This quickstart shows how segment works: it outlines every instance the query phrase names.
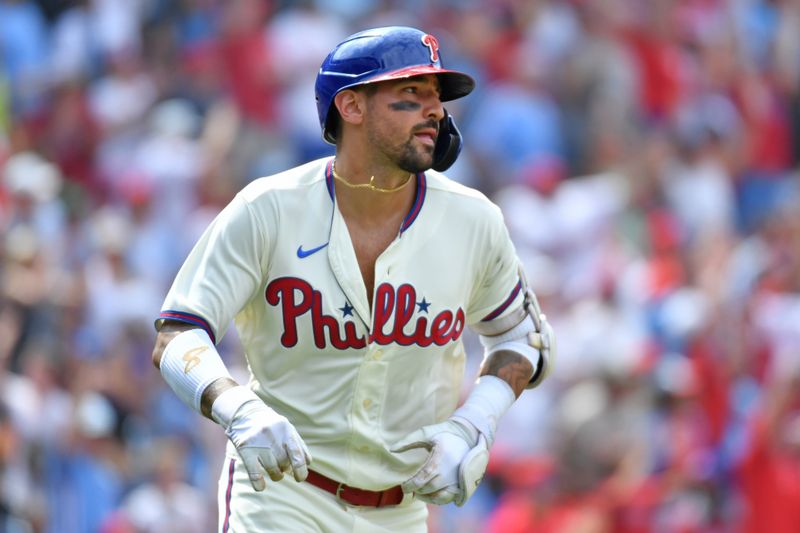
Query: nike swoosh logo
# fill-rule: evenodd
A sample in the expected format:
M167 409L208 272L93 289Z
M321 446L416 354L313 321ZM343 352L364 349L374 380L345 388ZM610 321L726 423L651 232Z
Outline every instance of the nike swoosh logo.
M303 250L301 244L297 250L297 254L298 258L305 258L309 256L326 247L329 243L327 242L319 246L308 250Z

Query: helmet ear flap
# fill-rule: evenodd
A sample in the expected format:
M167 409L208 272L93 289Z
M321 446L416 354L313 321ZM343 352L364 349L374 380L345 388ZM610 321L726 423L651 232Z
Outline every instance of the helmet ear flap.
M439 130L437 140L434 149L434 158L432 168L437 171L442 172L448 169L456 160L460 153L462 144L462 138L453 118L445 108L444 116L439 123Z

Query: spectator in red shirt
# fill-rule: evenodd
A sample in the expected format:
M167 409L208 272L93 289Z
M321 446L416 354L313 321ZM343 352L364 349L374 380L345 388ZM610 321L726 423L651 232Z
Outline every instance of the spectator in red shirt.
M744 502L740 533L796 533L800 527L800 365L795 365L795 369L789 374L784 373L776 378L774 383L767 384L762 408L755 414L750 434L751 440L738 469L740 487Z

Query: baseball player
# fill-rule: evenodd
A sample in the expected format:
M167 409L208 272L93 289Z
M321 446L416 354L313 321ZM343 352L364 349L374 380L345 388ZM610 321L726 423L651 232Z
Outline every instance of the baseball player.
M475 81L464 73L443 69L437 38L411 27L386 27L354 34L338 45L323 62L316 79L316 97L323 138L336 146L336 155L251 182L211 223L180 269L161 311L153 360L168 384L185 403L223 427L229 440L219 486L219 529L223 532L330 532L426 531L427 503L463 505L482 479L499 419L523 390L538 385L549 371L554 336L525 281L498 208L480 193L448 180L442 173L459 155L462 137L441 103L470 94ZM466 361L461 336L467 325L479 333L486 352L479 379L462 406L457 406ZM240 385L232 379L215 347L232 320L237 328L248 364L250 382Z

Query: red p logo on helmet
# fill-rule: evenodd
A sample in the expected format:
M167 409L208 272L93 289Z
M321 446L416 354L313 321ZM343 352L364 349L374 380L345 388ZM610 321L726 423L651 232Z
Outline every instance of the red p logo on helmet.
M439 44L437 39L433 35L427 34L421 38L422 43L429 48L430 52L430 56L431 62L437 62L439 59Z

